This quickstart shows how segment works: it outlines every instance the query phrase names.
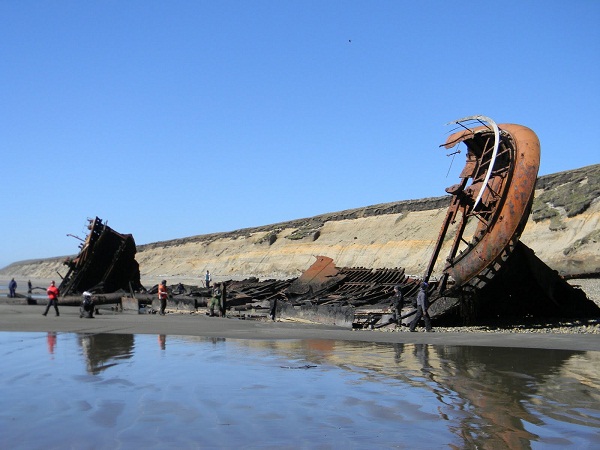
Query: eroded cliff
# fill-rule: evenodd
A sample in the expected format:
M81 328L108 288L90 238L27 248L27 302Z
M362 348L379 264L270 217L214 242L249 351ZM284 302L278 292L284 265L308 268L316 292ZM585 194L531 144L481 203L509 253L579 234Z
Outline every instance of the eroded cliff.
M172 282L198 280L208 268L216 280L239 279L254 277L262 279L284 279L296 277L313 263L317 255L329 256L341 267L395 268L403 266L408 274L420 275L426 267L449 201L449 196L376 205L259 227L190 237L138 246L136 259L139 263L143 281L167 278ZM535 251L540 259L563 275L600 274L600 164L544 176L538 179L533 211L521 239L528 246ZM66 271L61 258L48 259L13 263L0 271L4 277L17 275L32 278L49 278ZM131 233L135 236L135 230L117 230ZM447 249L443 249L441 255L447 254Z

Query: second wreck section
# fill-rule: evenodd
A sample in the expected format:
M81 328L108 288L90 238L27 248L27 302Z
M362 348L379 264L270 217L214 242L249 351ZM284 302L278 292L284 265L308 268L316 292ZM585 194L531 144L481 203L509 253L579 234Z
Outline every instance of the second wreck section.
M62 296L77 295L87 290L96 293L111 293L121 290L127 292L138 291L143 288L140 281L140 268L135 258L136 250L136 245L132 235L118 233L97 217L89 220L88 228L89 233L81 246L79 254L74 258L67 259L64 264L68 266L68 270L59 287Z

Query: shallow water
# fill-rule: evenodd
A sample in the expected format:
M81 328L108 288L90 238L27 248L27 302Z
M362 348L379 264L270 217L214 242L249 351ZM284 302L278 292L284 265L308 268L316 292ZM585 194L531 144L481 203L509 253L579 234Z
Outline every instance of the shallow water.
M599 448L600 439L600 352L588 352L370 343L315 340L261 341L170 336L99 334L14 333L0 332L0 448L89 449L138 448L484 448Z

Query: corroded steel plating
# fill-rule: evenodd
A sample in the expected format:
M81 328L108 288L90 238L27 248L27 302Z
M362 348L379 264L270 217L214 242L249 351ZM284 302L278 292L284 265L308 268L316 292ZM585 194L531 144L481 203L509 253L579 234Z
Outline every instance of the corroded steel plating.
M452 148L461 143L467 146L466 163L459 176L460 182L446 189L452 198L431 259L423 278L428 279L434 268L450 225L457 224L450 252L446 260L439 292L445 289L448 278L452 278L458 287L472 286L480 289L490 280L508 258L518 241L528 218L533 199L540 159L540 146L538 138L532 130L521 125L509 124L496 125L491 119L483 116L472 116L454 122L464 129L449 136L443 147ZM470 239L465 236L469 221L477 220L475 229Z

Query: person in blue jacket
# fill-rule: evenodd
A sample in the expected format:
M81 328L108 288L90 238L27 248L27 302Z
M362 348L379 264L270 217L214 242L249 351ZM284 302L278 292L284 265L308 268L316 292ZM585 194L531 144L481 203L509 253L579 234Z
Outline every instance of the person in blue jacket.
M9 291L9 296L10 298L14 298L15 297L17 285L16 281L12 278L8 285Z

